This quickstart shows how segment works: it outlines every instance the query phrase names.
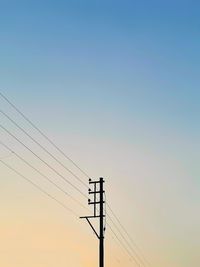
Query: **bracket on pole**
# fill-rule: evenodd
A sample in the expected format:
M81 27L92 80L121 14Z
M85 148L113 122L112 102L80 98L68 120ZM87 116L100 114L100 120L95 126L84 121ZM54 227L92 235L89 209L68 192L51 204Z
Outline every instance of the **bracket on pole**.
M90 218L95 218L100 216L83 216L85 217L80 217L80 219L86 219L93 231L97 237L99 239L100 239L99 235L98 235L96 230L93 226L89 219Z

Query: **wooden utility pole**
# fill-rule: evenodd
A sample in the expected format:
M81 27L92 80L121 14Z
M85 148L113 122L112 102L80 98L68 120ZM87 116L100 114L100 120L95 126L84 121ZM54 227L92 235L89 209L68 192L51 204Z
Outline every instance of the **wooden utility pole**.
M90 216L85 216L79 218L83 219L82 218L86 219L92 229L99 240L99 267L104 267L104 230L105 232L104 223L104 216L105 218L104 211L104 202L105 204L104 197L104 180L105 179L101 178L97 181L91 181L93 180L89 179L89 184L92 185L93 185L93 190L89 189L89 194L93 195L93 200L89 199L88 202L89 205L93 205L94 207L94 215ZM90 219L94 219L92 218L98 218L99 220L99 234L97 231L90 221ZM98 206L99 208L96 207Z

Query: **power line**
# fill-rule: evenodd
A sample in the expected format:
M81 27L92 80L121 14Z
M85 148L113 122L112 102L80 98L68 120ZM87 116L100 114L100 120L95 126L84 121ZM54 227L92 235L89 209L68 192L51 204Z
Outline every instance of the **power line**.
M88 210L84 205L75 198L69 194L66 190L63 189L55 183L48 177L39 170L36 168L23 158L16 152L9 147L1 141L0 140L0 144L8 150L17 157L23 162L38 173L49 182L62 192L83 208Z
M36 154L22 142L15 136L13 134L0 124L0 127L4 130L16 140L21 144L32 153L43 162L50 168L53 169L60 177L60 174L53 168L47 163ZM82 195L83 194L87 199L87 195L86 197L85 194L80 191ZM73 187L74 187L74 185L70 183ZM109 215L107 216L111 219ZM77 189L76 186L75 189ZM122 235L120 232L121 236L122 236ZM125 241L124 237L123 238ZM62 175L61 177L63 177Z
M141 255L142 254L141 250L133 240L129 234L126 229L122 224L116 215L108 202L107 201L107 206L110 211L111 212L113 216L116 220L129 239L132 244L133 245L134 245L136 249L140 251ZM149 266L150 264L147 259L146 260L143 254L142 257L144 262L146 262Z
M128 248L127 250L127 248L117 235L109 224L108 223L108 227L115 237L116 239L119 243L122 248L127 252L131 259L133 259L135 263L136 263L138 267L140 266L138 262L137 261L130 252Z
M107 208L106 208L108 204L107 201L106 192L104 192L105 200L105 210L106 218L108 215L108 217L113 224L120 234L120 235L123 239L125 242L127 246L128 244L129 249L131 249L132 253L130 253L128 249L124 245L121 241L119 237L117 235L109 223L106 222L108 221L105 221L105 226L106 228L107 224L110 230L114 235L117 240L118 242L119 240L120 245L124 248L131 258L133 258L136 263L138 264L137 260L136 260L135 256L132 255L133 252L137 257L141 261L138 255L137 254L132 248L129 244L125 237L123 235L120 230L112 219L110 215L107 212Z
M72 214L78 217L78 214L68 207L63 203L53 196L44 190L38 185L33 182L22 174L8 164L4 162L4 161L0 159L0 162L6 166L7 168L11 170L18 175L28 182L33 186L43 193L44 194L50 198L55 201L64 208L68 211L72 213L74 213Z
M49 143L67 159L88 178L91 178L88 174L73 161L70 157L66 155L67 154L57 146L46 134L27 117L23 112L18 109L14 103L13 103L1 92L0 91L0 96L10 105L14 108L13 109L17 111L28 123L44 137Z
M121 224L119 220L115 214L114 213L107 201L106 194L105 192L104 194L105 196L105 211L108 218L112 223L115 227L123 240L124 240L126 244L135 256L136 256L137 260L139 260L142 265L145 266L146 264L144 263L144 259L142 259L142 258L133 248L127 239L123 234L117 225L112 218L107 212L107 207L106 209L107 205L108 207L115 219L117 219L118 224L121 225L122 229L124 228L125 231L129 238L130 240L130 236L129 236L127 231L126 230ZM109 224L108 225L111 227Z
M104 207L105 213L105 219L108 215L108 217L115 227L120 235L120 236L125 242L125 244L123 243L117 235L115 231L113 230L112 226L105 221L105 227L107 224L109 228L115 236L120 243L121 244L123 244L123 246L127 252L128 252L131 257L137 264L139 266L138 260L145 267L142 262L140 258L136 252L133 249L130 245L126 238L124 236L119 228L113 220L110 215L107 214L106 209L106 195L105 191L103 191L105 198L105 209ZM97 189L96 190L96 185L95 188L94 186L95 190L94 192L89 191L89 194L95 194ZM99 212L99 210L95 205L94 211L94 214L96 214L96 210L97 211ZM94 206L96 202L95 203L96 196L94 196L94 202L92 202L93 205L94 203ZM92 183L98 183L96 182L89 182ZM86 218L87 216L86 217L82 217L82 218ZM89 200L89 203L91 203L91 202ZM99 194L99 191L98 192Z
M22 142L14 135L3 126L0 123L0 127L5 131L16 140L27 149L38 158L43 162L51 169L60 176L65 179L62 175L61 175L45 161L42 159L35 153ZM78 189L78 190L83 196L87 198L87 196ZM76 191L77 190L77 186L76 188L73 184L70 183L71 186L75 187ZM67 181L69 182L68 179Z
M90 176L77 164L51 140L41 129L37 126L20 110L4 95L0 91L0 96L10 105L11 105L13 109L19 113L27 122L45 138L49 143L67 159L83 174L87 177L90 178ZM1 111L0 112L4 115L29 137L33 141L43 149L47 153L66 169L75 177L85 186L87 186L81 179L70 170L44 147L30 135L20 126L13 120L5 113L5 112ZM119 225L126 234L129 239L134 246L139 250L140 250L128 233L127 231L115 214L108 203L107 204L109 209L112 215L116 220ZM32 151L18 139L7 130L4 127L3 129L24 146L32 153L44 163L58 175L66 181L64 177L61 175L53 168L46 162L43 160ZM68 183L81 193L85 197L87 196L81 192L77 187L73 185L67 180ZM145 262L149 264L147 260L143 257L145 261ZM111 216L108 215L109 219L111 220ZM119 230L118 226L116 229L118 229ZM116 228L116 223L115 226Z
M116 235L115 236L113 232L109 227L109 232L108 232L113 241L117 244L115 245L119 245L123 250L122 250L125 254L126 256L128 253L129 258L130 256L129 260L132 260L131 256L132 258L132 256L129 251L129 250L126 249L126 247L124 247L124 243L123 245L121 241ZM120 261L117 257L116 259L116 255L113 255L118 262L120 262Z
M41 161L53 171L65 181L81 194L83 196L86 198L87 198L87 194L86 196L81 190L68 180L55 169L49 164L39 156L32 150L21 141L14 135L2 125L0 123L0 128L1 128L17 141L19 143L23 146L36 157Z
M17 153L14 151L9 147L1 141L0 140L0 144L10 151L11 153L15 155L26 164L37 172L51 183L57 188L67 195L84 208L88 210L85 206L84 206L78 201L61 188L56 184L53 182L46 176L28 162ZM38 185L37 185L28 179L23 175L9 165L4 162L5 161L0 160L0 161L10 169L30 182L32 182L30 183L38 188ZM49 193L48 193L42 189L42 192L45 193L52 198ZM62 203L56 199L56 203L57 202L63 206L63 203ZM110 225L108 224L109 227L114 234L114 231ZM55 200L54 196L53 199L54 200ZM116 236L116 233L115 234ZM119 241L119 238L118 239Z
M27 136L36 144L44 151L50 156L66 170L72 175L83 185L88 189L88 186L75 174L68 168L59 160L50 152L42 145L28 133L17 123L8 115L2 110L0 110L1 115L2 114L10 121L19 129Z
M117 244L117 246L119 241L117 240L116 239L114 235L113 235L111 231L109 231L109 235L116 244ZM112 253L112 255L118 263L119 264L120 263L120 259L117 257L118 255L116 257L116 255ZM125 252L123 247L123 249L124 254Z
M30 179L26 177L11 166L0 159L0 162L19 176L25 180L45 195L47 196L61 206L66 210L69 212L70 212L77 217L78 217L78 214L73 210L68 207L62 202L60 201L56 198L43 189L38 185L30 180ZM121 241L110 225L108 225L109 228L115 237L119 242L119 243L125 250L134 261L136 261L135 260L128 250ZM136 264L138 264L137 261Z
M141 264L142 265L145 267L144 263L141 259L137 252L135 251L127 240L124 236L119 228L113 220L110 215L107 215L110 220L117 230L121 237L124 241L129 249L131 250L134 255L135 259L136 257L137 259Z

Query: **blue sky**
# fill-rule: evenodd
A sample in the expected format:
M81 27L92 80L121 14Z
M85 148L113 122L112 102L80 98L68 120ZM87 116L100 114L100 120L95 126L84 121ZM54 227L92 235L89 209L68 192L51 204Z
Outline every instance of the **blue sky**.
M164 135L168 132L173 132L182 136L196 145L199 133L198 119L200 110L199 103L200 92L199 87L199 52L200 38L198 33L199 25L199 3L188 1L123 1L70 1L2 1L0 22L1 28L1 48L0 52L1 88L11 96L34 110L36 101L39 106L38 113L43 109L44 116L49 114L50 107L55 105L55 101L62 103L57 106L58 115L72 118L75 131L84 131L86 135L103 132L109 134L113 139L115 135L131 139L135 131L149 139L149 130L157 140L157 135ZM65 128L61 121L59 127ZM34 117L35 111L31 111ZM29 99L35 100L30 103Z
M199 79L198 75L199 63L199 40L198 32L199 26L198 3L189 1L169 1L165 3L161 1L139 1L135 2L129 1L71 1L1 1L1 61L2 87L25 90L36 90L39 85L44 93L51 90L61 92L71 87L70 95L81 96L81 100L77 103L81 105L87 100L94 103L104 102L108 106L119 106L120 110L129 108L129 112L145 112L157 116L163 115L165 119L169 119L179 124L189 123L191 127L197 127L193 123L198 115Z

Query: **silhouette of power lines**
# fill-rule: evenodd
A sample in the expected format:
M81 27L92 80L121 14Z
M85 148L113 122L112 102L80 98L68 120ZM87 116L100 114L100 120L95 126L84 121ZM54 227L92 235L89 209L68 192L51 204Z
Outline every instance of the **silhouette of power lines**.
M106 201L107 206L109 210L106 211L109 219L112 225L111 225L107 223L108 227L113 234L116 240L120 242L120 244L131 257L139 267L140 265L147 266L150 264L149 263L142 254L139 248L135 243L126 229L116 215L112 209L110 204ZM85 177L89 178L91 177L62 150L35 124L19 109L3 94L0 91L0 96L19 114L21 115L23 119L27 122L43 137L63 156L77 168ZM6 113L1 109L0 112L3 115L11 122L20 130L33 142L37 145L48 155L52 158L69 173L79 182L84 186L88 188L88 185L77 175L73 172L64 164L56 157L45 147L39 142L14 120ZM24 147L51 170L53 172L78 192L85 198L87 198L87 195L58 171L50 164L42 158L23 142L12 133L7 128L0 124L0 128L3 130L16 141ZM13 153L21 160L44 178L58 189L64 193L82 207L87 208L81 204L78 200L69 194L68 192L64 190L54 182L47 176L36 168L26 160L6 145L1 142L2 145L7 146L8 150ZM20 176L24 178L24 176L9 165L8 167L2 160L0 161L10 169ZM48 192L45 191L45 194L49 196ZM51 198L55 199L50 195ZM61 203L56 200L59 204ZM112 226L113 224L115 231Z
M24 176L24 175L19 172L14 168L8 164L6 163L2 160L0 160L0 162L19 176L28 182L33 186L39 190L41 192L50 198L55 201L65 209L70 212L76 216L78 216L78 214L74 211L68 207L62 202L60 201L56 198L43 189L38 185L28 178Z

